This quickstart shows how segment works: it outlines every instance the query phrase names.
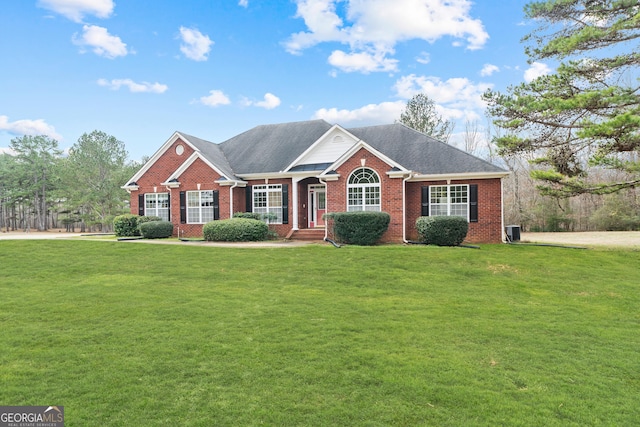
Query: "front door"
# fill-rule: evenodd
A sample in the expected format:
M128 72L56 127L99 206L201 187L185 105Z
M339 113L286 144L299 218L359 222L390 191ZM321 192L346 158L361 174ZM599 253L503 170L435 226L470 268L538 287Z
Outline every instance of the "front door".
M326 211L326 189L324 185L311 185L307 188L309 189L308 208L309 228L324 227L325 223L322 217Z

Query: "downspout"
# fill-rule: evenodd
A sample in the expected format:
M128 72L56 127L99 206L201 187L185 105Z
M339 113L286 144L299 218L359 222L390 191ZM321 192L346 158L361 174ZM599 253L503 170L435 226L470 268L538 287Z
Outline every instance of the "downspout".
M169 219L170 221L173 219L171 214L172 202L171 204L172 198L172 194L171 187L167 185L165 185L165 187L169 192ZM180 237L180 228L178 224L177 231L177 235L179 239Z
M230 188L230 213L229 218L233 218L233 210L234 212L233 205L234 200L233 193L233 189L237 187L239 184L236 180L233 185Z
M318 178L319 182L325 186L325 203L326 213L329 213L328 204L328 198L326 195L327 189L328 187L326 181L324 181L320 178ZM325 224L325 231L324 240L326 241L328 238L328 225L326 221Z
M328 238L328 224L329 223L325 222L325 235L323 240L332 244L335 247L340 249L341 245L332 240ZM324 213L329 213L328 204L328 199L325 195L325 204L326 212ZM318 178L318 179L320 183L325 185L325 193L326 195L327 187L327 183L320 178Z
M403 208L402 206L403 214L403 235L402 237L403 243L410 243L406 238L406 212L407 208L406 203L406 183L411 177L412 179L413 173L409 171L409 175L405 178L403 178L402 196Z

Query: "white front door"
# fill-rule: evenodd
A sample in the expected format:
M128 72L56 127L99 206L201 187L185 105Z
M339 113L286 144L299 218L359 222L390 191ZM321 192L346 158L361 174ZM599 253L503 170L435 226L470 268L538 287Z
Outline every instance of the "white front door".
M326 211L326 189L324 185L310 185L308 188L308 208L309 228L324 227L325 223L322 217Z

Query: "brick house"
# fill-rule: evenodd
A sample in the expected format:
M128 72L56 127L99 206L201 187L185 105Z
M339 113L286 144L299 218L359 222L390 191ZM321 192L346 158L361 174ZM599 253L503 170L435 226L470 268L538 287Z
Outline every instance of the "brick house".
M201 237L203 224L213 220L231 218L235 212L269 213L271 226L281 237L322 239L329 234L322 217L327 212L366 210L389 212L391 219L389 228L381 240L387 242L404 242L418 239L414 221L422 215L457 215L466 218L470 224L467 242L497 243L503 241L502 179L508 171L400 124L374 126L348 129L319 120L258 126L219 144L213 143L179 132L173 134L123 188L130 193L132 214L159 216L174 223L174 234L184 237Z

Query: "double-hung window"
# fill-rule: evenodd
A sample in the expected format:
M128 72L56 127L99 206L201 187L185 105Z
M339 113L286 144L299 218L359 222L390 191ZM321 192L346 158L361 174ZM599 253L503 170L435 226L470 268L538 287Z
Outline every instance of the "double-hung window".
M187 199L186 209L187 213L187 223L196 224L202 224L214 220L214 192L211 190L206 190L202 191L186 191Z
M429 194L430 216L459 216L469 220L469 185L443 185L439 186L429 186Z
M252 187L253 201L253 212L256 213L263 214L267 223L276 224L283 224L283 189L281 184L270 184L268 185L255 185Z
M156 216L160 218L165 221L169 221L169 193L148 193L144 195L144 215L149 216Z
M347 203L348 211L381 211L381 205L380 179L376 172L371 169L362 167L356 170L349 177L347 188L348 188Z

